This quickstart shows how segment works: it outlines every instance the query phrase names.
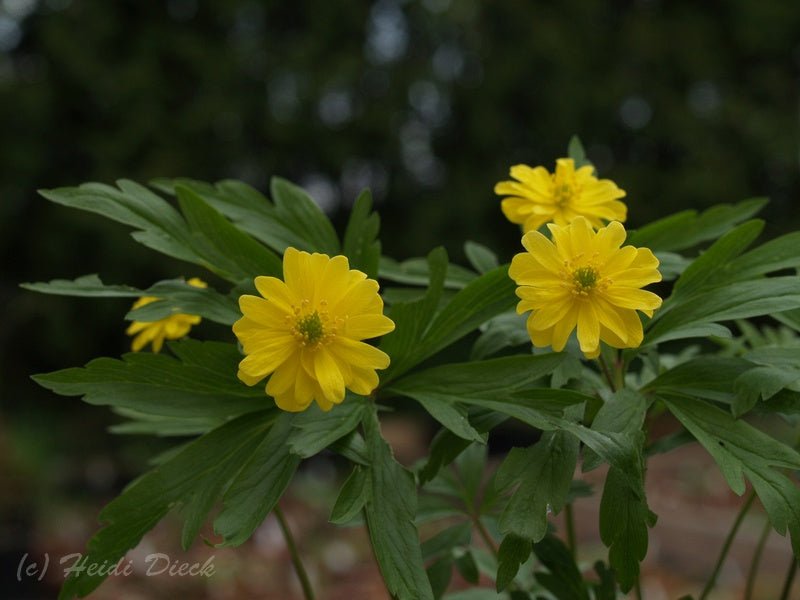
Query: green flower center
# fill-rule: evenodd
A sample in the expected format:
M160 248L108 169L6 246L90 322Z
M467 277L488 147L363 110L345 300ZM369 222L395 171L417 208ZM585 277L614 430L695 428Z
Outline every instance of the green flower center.
M599 274L597 270L589 266L577 268L572 274L577 293L585 293L594 288L598 282Z
M325 333L322 319L317 311L313 313L299 318L296 324L296 329L306 344L311 345L315 344L323 338Z

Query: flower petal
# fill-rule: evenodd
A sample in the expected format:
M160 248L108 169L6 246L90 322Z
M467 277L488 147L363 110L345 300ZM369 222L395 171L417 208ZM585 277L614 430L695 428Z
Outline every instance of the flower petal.
M316 379L319 385L325 400L334 403L338 403L343 400L345 393L344 380L342 374L334 360L325 348L321 347L314 352L314 367Z
M600 341L600 323L593 305L590 301L585 301L580 304L578 312L577 331L577 335L582 353L591 353L596 352Z
M360 340L378 337L394 331L395 325L393 321L387 317L381 314L361 314L349 317L345 324L344 335L352 339Z

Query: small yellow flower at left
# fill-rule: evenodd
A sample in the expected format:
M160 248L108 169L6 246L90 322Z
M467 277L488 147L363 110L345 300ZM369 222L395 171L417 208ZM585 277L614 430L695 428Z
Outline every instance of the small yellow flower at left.
M266 393L273 397L279 408L292 412L304 411L314 400L325 412L344 400L346 388L360 395L369 395L378 386L379 380L376 370L388 368L390 361L389 355L362 340L381 336L395 330L394 322L383 314L383 303L377 282L359 270L351 270L347 257L304 252L291 247L285 251L283 262L284 281L274 277L260 276L255 279L255 287L261 296L243 295L238 302L243 315L233 326L233 330L242 345L245 358L240 362L238 376L246 385L254 385L267 376Z
M170 340L179 339L187 335L193 326L201 322L201 316L186 314L174 314L159 320L150 322L133 321L126 331L127 336L135 336L131 346L134 353L142 350L148 343L152 343L153 352L159 353L165 339ZM133 304L132 309L136 309L161 299L153 296L145 296L140 298ZM196 277L188 280L187 284L200 288L206 288L208 284Z

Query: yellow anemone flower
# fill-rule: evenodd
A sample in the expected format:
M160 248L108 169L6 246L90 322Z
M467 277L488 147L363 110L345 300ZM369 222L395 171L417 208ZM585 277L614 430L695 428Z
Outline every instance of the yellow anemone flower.
M362 341L389 333L396 327L392 320L383 315L383 302L378 292L378 283L357 270L350 270L347 257L303 252L290 247L286 249L283 262L284 281L273 277L260 276L255 279L255 286L262 297L243 295L238 302L244 316L233 325L233 331L241 343L246 357L240 362L238 376L246 385L254 385L270 374L265 390L282 410L294 412L305 410L314 400L325 411L342 402L347 388L358 394L368 395L377 387L379 380L375 370L388 368L390 358L384 352Z
M623 224L613 222L595 233L587 219L580 217L567 226L549 225L553 241L536 231L525 234L521 241L527 251L514 256L508 274L518 284L517 295L521 299L517 307L518 315L532 310L527 322L528 332L534 345L538 347L550 346L557 352L563 349L572 331L576 328L581 351L589 358L596 358L600 351L600 340L615 348L639 347L643 338L642 325L637 310L650 317L663 301L658 295L640 288L662 279L658 269L659 261L649 249L620 245L627 239Z
M513 223L521 224L524 232L539 230L542 225L552 222L561 226L566 225L579 217L585 217L594 228L601 228L605 221L625 221L627 214L627 206L618 200L627 194L612 181L607 179L597 180L592 166L582 166L576 170L572 158L559 158L556 163L555 172L551 174L542 166L532 167L522 164L511 167L510 174L516 181L502 181L495 185L494 193L507 197L502 200L501 207L506 218Z
M131 346L134 353L142 350L148 343L152 343L153 352L159 353L165 339L172 340L181 338L188 334L193 326L201 322L201 316L180 313L172 315L156 321L148 322L133 321L126 331L127 336L135 336ZM133 304L132 309L138 308L159 300L159 297L145 296L140 298ZM197 277L188 280L187 284L200 288L206 288L207 284Z

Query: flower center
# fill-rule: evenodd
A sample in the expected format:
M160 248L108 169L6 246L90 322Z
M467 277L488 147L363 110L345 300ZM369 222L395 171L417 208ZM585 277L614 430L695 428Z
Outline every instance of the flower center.
M295 328L297 332L302 338L304 345L315 345L324 337L325 333L322 319L317 311L299 318L296 323Z
M573 187L567 183L562 182L560 183L556 182L554 193L556 203L559 207L563 207L569 204L573 196Z
M596 286L598 281L599 275L598 271L594 268L590 266L584 266L574 270L572 274L573 282L575 287L575 291L579 294L586 294Z

